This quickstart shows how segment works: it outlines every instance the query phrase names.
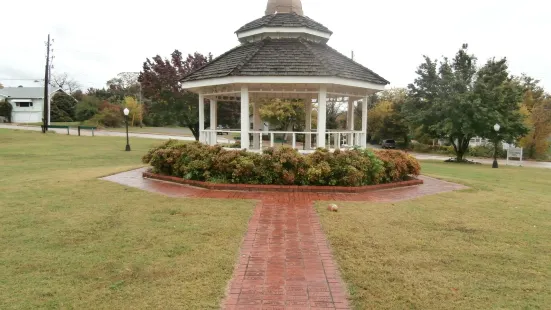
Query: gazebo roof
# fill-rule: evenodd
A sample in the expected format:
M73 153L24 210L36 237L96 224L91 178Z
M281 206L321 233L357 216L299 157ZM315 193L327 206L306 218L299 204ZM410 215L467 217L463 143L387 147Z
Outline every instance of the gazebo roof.
M328 28L321 24L305 16L300 15L294 12L290 13L279 13L275 14L267 15L258 19L248 23L236 31L237 34L247 31L266 27L269 28L277 28L281 27L286 28L302 28L302 27L330 34L333 34Z
M340 53L324 43L317 43L301 38L289 38L275 39L267 38L260 41L242 44L218 57L203 67L183 78L182 82L186 82L234 76L276 76L321 77L336 77L361 81L381 85L389 84L388 81L369 69L357 63L348 57Z

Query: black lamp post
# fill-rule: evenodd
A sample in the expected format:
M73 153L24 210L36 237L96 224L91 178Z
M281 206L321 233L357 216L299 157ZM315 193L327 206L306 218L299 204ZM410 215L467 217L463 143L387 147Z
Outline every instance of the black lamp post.
M129 143L128 123L128 118L129 112L130 112L128 108L125 108L123 112L124 112L125 118L126 130L126 134L127 142L125 151L131 151L131 149Z
M499 124L495 124L494 127L495 133L496 131L496 136L494 144L494 160L492 168L498 168L499 166L497 161L497 157L499 140L499 134L500 126Z

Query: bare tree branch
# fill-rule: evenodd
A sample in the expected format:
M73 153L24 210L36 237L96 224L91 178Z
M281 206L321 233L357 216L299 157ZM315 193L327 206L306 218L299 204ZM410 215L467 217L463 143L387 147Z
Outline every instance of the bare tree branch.
M51 81L52 85L60 88L64 91L69 94L71 94L81 88L81 86L76 80L72 78L66 73L61 73L63 74L56 74L52 76L52 80Z

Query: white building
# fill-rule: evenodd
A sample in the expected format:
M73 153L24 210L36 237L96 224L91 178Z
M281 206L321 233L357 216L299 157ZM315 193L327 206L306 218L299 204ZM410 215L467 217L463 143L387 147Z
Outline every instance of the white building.
M9 103L11 103L13 108L12 112L11 121L14 123L35 123L42 122L44 107L44 87L7 87L0 90L0 100L3 100L7 99ZM55 93L62 91L61 89L52 87L49 91L49 99L51 99Z

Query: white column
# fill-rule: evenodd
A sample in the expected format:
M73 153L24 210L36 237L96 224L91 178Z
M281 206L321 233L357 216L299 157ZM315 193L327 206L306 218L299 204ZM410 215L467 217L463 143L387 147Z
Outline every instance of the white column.
M368 121L368 98L367 96L363 99L362 106L362 130L361 147L366 149L367 145L367 141Z
M319 91L318 104L318 113L317 136L317 148L326 148L326 118L327 90L326 86L321 86Z
M347 117L348 115L347 122L347 129L351 131L354 131L354 101L349 96L348 106ZM347 143L349 146L353 146L354 144L353 138L354 134L350 133L347 138Z
M217 128L217 101L212 99L210 101L210 129L212 130L216 130ZM211 136L210 145L216 145L217 143L217 133L211 133Z
M253 131L258 131L263 129L262 126L262 121L260 115L260 104L258 103L254 103L253 106ZM253 145L254 149L261 149L261 145L262 141L261 140L261 136L258 134L254 134L253 137Z
M199 94L199 142L203 143L207 142L205 141L204 126L205 119L204 110L204 96L203 94Z
M249 129L250 125L249 114L249 94L247 86L242 86L241 91L241 149L249 149Z
M311 132L312 130L312 102L309 98L305 103L305 131L307 132ZM305 148L306 150L310 150L312 146L311 139L311 134L306 134L305 139Z

